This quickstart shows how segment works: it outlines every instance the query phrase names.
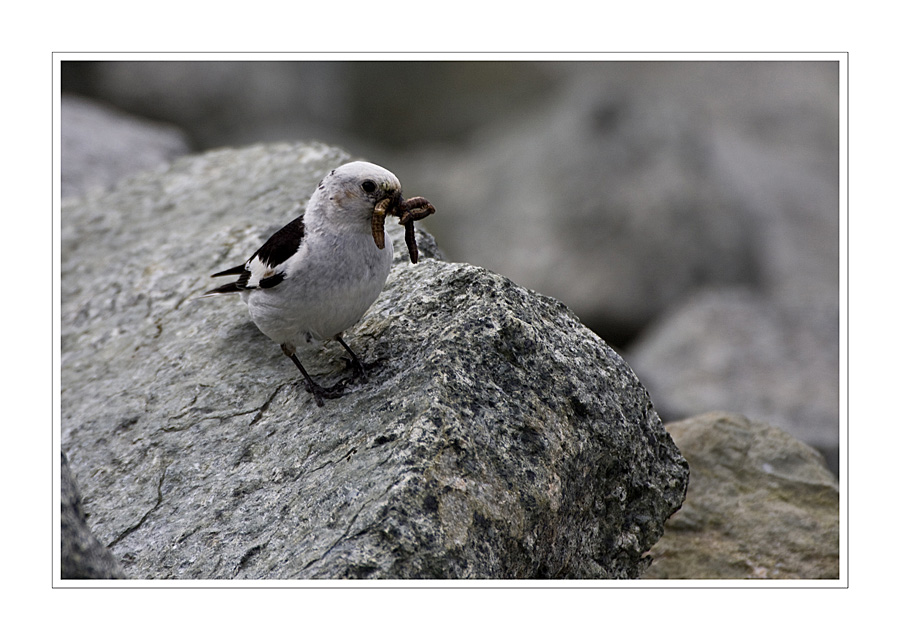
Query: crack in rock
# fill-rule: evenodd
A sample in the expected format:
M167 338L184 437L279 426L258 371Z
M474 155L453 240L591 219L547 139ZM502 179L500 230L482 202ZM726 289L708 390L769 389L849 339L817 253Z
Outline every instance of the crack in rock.
M168 468L168 464L163 470L157 486L157 495L156 502L140 519L136 524L126 529L107 545L107 548L111 549L129 535L141 527L149 517L162 503L163 498L162 487Z

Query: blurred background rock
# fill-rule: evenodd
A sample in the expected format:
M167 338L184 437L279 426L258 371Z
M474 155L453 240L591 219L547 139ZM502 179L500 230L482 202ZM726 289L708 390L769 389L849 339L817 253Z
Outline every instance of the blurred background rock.
M672 421L716 409L740 413L781 427L823 452L833 472L838 471L839 315L839 63L830 61L640 62L240 62L62 62L62 184L64 197L112 186L119 177L190 152L269 141L319 139L389 168L401 178L406 195L425 195L438 209L427 225L448 259L481 265L568 304L588 326L624 354L650 392L663 420Z

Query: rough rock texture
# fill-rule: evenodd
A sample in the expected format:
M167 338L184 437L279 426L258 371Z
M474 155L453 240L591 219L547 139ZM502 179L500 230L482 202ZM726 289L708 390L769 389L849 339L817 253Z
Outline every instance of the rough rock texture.
M665 534L651 551L654 561L643 578L711 579L756 578L783 579L839 579L839 494L836 479L825 467L821 455L776 427L732 414L717 411L665 426L691 465L691 483L684 505L667 523Z
M289 360L253 326L238 299L194 300L210 283L206 274L243 259L301 207L322 174L349 158L342 152L318 145L267 145L182 158L169 169L128 179L111 192L67 204L63 212L62 443L82 489L89 524L135 578L418 578L637 577L647 562L645 554L685 494L688 469L652 408L645 390L623 360L561 305L481 268L439 261L427 235L419 233L423 261L409 265L400 227L389 224L397 260L385 291L361 323L344 336L370 368L371 382L351 385L344 396L317 409ZM339 345L301 355L310 373L327 385L345 375ZM404 194L429 196L405 181Z
M764 297L745 290L717 290L705 292L689 299L650 328L628 352L627 358L649 390L660 415L666 423L715 410L729 410L776 426L821 451L833 472L838 470L839 416L839 321L837 305L788 307L771 305Z
M186 135L174 126L144 119L117 110L98 102L71 95L63 94L61 98L61 197L78 196L90 190L110 188L122 178L138 171L157 168L189 152L190 148Z
M61 459L61 579L116 579L125 577L117 561L108 549L98 541L86 523L79 493L71 474L66 457L63 453Z

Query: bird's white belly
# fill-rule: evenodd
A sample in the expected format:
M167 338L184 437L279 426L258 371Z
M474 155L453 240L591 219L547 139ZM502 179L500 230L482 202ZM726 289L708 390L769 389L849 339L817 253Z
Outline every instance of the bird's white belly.
M357 323L381 292L390 270L393 252L389 243L384 250L378 250L370 236L364 242L352 248L344 260L328 260L321 269L307 265L302 272L292 274L273 289L254 289L245 297L251 317L262 332L277 343L296 346L311 339L320 340L330 339Z

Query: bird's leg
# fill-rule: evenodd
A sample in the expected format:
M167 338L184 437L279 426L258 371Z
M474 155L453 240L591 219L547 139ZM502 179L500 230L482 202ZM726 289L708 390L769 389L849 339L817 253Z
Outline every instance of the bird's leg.
M351 356L352 363L355 367L357 371L356 377L361 377L364 381L368 381L368 377L364 367L361 361L353 351L346 343L343 339L341 334L337 334L335 338Z
M339 384L328 388L323 387L314 382L293 351L284 345L282 345L282 349L285 355L289 357L298 368L304 377L306 389L314 396L317 406L321 407L324 405L323 398L336 398L341 396L343 389L343 384Z

